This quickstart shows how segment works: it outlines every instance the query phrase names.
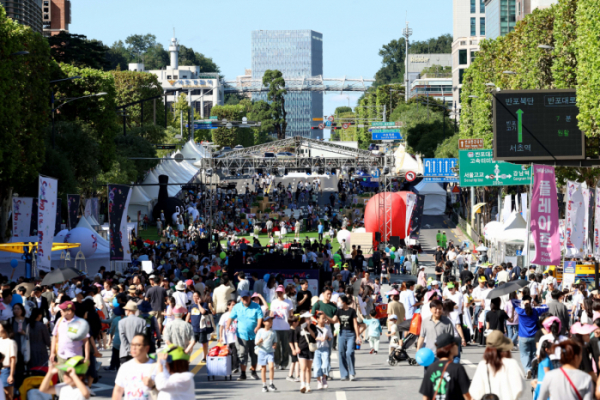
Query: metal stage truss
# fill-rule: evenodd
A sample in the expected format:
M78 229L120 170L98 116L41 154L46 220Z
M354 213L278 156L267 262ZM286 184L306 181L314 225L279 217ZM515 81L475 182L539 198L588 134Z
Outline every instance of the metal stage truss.
M374 79L354 78L323 78L322 75L310 77L285 77L286 90L289 92L301 91L322 92L341 92L345 91L364 92L369 88L371 83L375 81ZM249 93L268 92L269 88L264 86L261 78L257 78L247 79L239 78L236 80L224 82L224 93Z

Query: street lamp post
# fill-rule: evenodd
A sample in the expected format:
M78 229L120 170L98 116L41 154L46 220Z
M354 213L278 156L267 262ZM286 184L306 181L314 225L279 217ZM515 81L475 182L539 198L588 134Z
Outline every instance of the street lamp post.
M52 94L52 147L54 150L55 146L55 117L56 111L66 104L80 99L92 97L98 97L103 96L107 94L106 92L99 92L101 93L90 94L92 95L83 96L75 98L69 98L63 103L59 106L55 108L54 107L54 94Z

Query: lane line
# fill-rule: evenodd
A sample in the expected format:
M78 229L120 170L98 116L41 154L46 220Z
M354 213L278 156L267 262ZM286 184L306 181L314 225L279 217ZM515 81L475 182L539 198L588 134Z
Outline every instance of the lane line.
M332 352L331 355L331 359L334 360L338 360L338 352L336 351L337 352Z
M335 371L331 371L332 375L334 378L335 379L341 379L340 371L338 370L333 370Z
M346 395L345 391L336 391L336 400L346 400Z
M194 352L190 358L190 363L194 361L203 351L203 349L201 345L200 348L195 352Z

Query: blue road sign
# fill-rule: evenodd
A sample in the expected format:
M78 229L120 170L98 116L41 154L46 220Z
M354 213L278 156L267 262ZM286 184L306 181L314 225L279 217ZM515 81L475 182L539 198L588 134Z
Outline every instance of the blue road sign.
M451 170L456 166L457 162L457 158L428 158L423 160L424 168L424 177L456 177L457 175Z
M400 130L391 130L387 129L383 130L373 130L372 133L372 140L403 140Z
M332 126L332 122L330 121L325 121L325 126L330 127Z
M423 181L427 182L444 183L459 183L459 178L457 177L427 177L423 178Z

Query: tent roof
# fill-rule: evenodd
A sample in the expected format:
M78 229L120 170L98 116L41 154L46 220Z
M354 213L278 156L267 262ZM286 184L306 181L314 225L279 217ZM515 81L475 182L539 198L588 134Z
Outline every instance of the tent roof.
M433 182L428 182L422 181L413 188L418 194L423 195L433 194L436 195L446 195L446 191L442 188L440 184Z
M139 186L133 186L132 191L130 202L130 204L135 205L146 205L153 200L151 199L143 188Z
M509 216L504 224L504 230L515 229L523 229L527 227L527 223L521 214L517 212L514 212Z
M395 153L395 166L397 174L404 174L409 171L414 172L419 175L423 173L423 168L422 163L419 163L418 160L413 157L405 151L405 148L401 143Z

